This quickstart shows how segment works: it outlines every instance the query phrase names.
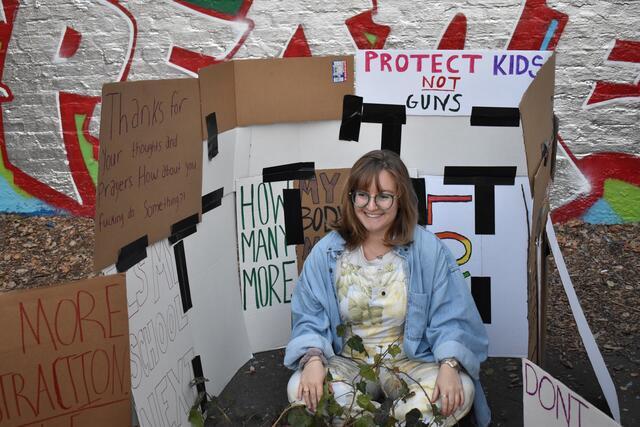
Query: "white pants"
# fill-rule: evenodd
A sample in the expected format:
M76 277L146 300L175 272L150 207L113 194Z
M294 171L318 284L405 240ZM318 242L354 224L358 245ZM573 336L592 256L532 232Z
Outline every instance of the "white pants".
M381 369L378 383L367 382L367 392L375 398L384 396L394 399L398 399L401 384L397 376L406 381L410 391L415 392L413 396L403 401L399 400L395 407L395 419L404 420L406 413L415 408L419 409L423 416L423 422L428 422L433 416L430 402L424 392L431 396L433 392L439 369L438 364L405 359L400 360L391 360L385 364L399 368L400 374L395 374L385 369ZM359 369L356 362L351 359L340 356L335 356L328 360L328 366L333 378L332 387L336 401L344 407L349 407L353 399L353 388L344 382L351 383L359 374ZM450 416L445 420L444 426L452 426L468 413L473 403L475 389L471 379L465 372L459 372L464 392L464 403ZM287 388L289 402L305 403L297 400L297 395L301 372L297 370L290 379ZM434 404L440 408L441 403L439 398ZM353 404L355 410L359 410L358 406Z

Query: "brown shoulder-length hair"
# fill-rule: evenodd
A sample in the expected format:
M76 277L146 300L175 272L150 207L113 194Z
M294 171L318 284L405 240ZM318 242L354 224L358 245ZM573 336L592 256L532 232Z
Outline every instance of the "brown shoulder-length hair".
M417 199L406 167L398 155L390 150L375 150L366 154L356 161L352 168L341 198L341 218L333 224L333 228L345 239L347 248L352 249L363 243L367 236L367 231L356 216L350 193L359 190L368 191L371 183L375 182L376 189L380 189L379 175L384 170L391 174L395 181L397 199L393 202L398 204L398 212L396 218L389 228L384 239L384 243L389 246L405 245L413 241L413 234L418 218Z

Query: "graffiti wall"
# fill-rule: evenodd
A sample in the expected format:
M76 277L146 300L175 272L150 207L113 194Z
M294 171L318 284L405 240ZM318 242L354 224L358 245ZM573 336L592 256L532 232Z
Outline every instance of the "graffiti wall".
M560 145L556 179L552 197L555 222L576 218L595 223L640 222L640 2L576 0L439 0L426 3L407 0L390 0L255 2L251 0L159 0L155 1L81 0L0 0L0 211L42 215L60 212L86 216L93 216L99 147L100 90L104 82L193 76L199 68L234 58L278 57L352 53L358 48L525 49L558 51L556 79L556 112L560 120Z

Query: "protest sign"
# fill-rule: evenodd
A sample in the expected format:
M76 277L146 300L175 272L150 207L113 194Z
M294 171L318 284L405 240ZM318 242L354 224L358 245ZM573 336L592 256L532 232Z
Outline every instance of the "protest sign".
M550 56L552 52L536 51L519 51L445 50L429 51L401 50L358 50L356 56L356 94L364 98L367 103L397 104L406 106L406 115L471 115L473 107L517 107L525 91L535 77L537 72Z
M444 241L456 258L466 279L489 336L489 355L504 357L527 355L528 344L527 301L526 287L513 285L526 283L527 251L527 209L523 201L523 194L529 194L527 177L513 177L513 184L491 186L492 200L482 197L473 185L452 184L446 171L444 176L425 176L426 194L417 194L426 201L427 213L427 229L433 232ZM475 178L488 182L491 178L479 176ZM486 228L492 226L494 230L488 235ZM502 305L501 301L510 301Z
M195 398L195 390L189 384L193 377L191 360L196 356L189 328L190 322L183 306L174 252L166 239L147 247L148 256L127 271L127 300L129 311L129 335L131 358L131 385L139 421L142 427L152 427L162 425L188 426L187 414Z
M295 186L300 189L301 197L302 220L304 243L296 247L299 272L306 258L315 244L331 230L331 225L341 218L341 198L351 169L326 169L324 170L316 170L314 179L296 181Z
M522 358L523 398L524 427L531 427L545 426L550 427L614 427L619 425L589 402L529 360Z
M295 247L286 245L285 240L283 189L293 187L289 181L262 183L262 176L241 179L236 181L236 213L238 233L238 245L240 269L240 282L244 315L252 351L263 351L283 346L288 342L290 331L290 302L297 275Z
M84 280L57 286L12 292L0 295L0 361L0 425L7 426L44 425L86 425L99 426L128 425L130 421L130 367L125 280L121 274Z
M183 219L201 213L201 138L199 88L197 79L177 79L175 80L129 82L108 84L103 87L100 135L99 179L96 191L95 242L94 269L101 269L116 261L120 248L146 235L150 244L170 235L171 225Z

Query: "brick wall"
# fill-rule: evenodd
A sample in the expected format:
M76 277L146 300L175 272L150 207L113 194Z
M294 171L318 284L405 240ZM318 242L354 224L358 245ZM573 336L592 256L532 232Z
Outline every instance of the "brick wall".
M0 106L3 115L0 130L0 211L40 214L62 209L75 215L93 215L101 85L110 81L192 76L199 67L227 59L353 53L356 48L445 48L544 49L557 51L556 110L561 122L558 173L552 196L556 221L579 217L591 222L623 222L640 220L640 44L640 2L629 0L575 0L571 1L517 0L459 0L419 2L411 0L299 1L193 0L158 1L2 0L3 13L0 17Z

